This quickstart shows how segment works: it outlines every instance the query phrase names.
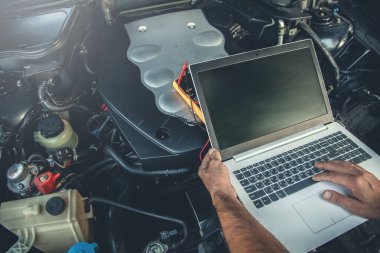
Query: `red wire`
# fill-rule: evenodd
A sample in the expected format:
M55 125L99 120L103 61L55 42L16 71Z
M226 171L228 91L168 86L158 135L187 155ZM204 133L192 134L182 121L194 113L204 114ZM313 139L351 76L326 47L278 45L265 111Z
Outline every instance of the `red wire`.
M202 153L203 155L203 153L210 141L210 139L207 139L207 140L204 145L199 154L199 157L200 161L203 161Z
M185 72L187 68L188 64L186 59L185 61L182 68L180 75L178 79L178 84L179 86L185 74Z
M188 68L188 64L186 59L185 61L180 74L177 80L177 84L179 89L192 101L197 104L199 104L198 101L195 100L190 97L190 95L181 88L180 84L182 80L186 73L186 69Z

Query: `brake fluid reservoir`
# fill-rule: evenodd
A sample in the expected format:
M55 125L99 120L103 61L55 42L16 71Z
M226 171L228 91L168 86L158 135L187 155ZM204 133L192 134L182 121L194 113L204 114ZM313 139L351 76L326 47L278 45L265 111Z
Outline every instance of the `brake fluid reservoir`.
M52 153L63 148L68 148L75 149L78 143L78 137L67 120L61 118L56 114L52 115L44 118L40 120L38 127L39 131L35 132L34 137L36 142L40 143L45 148L48 153Z

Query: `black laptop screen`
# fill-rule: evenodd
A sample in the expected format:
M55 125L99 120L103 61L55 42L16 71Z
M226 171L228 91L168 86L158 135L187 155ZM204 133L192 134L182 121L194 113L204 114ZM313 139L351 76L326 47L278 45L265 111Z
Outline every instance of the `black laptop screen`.
M318 77L311 53L309 48L304 48L293 51L278 54L208 70L198 72L200 82L220 149L225 149L306 121L328 113L324 100Z

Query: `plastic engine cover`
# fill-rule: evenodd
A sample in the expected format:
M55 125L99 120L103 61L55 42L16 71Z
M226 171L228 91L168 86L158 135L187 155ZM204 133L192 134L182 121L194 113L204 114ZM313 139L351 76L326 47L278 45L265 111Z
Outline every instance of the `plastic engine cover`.
M225 39L222 33L208 23L202 11L200 9L171 13L144 19L129 23L125 25L127 32L131 39L131 43L127 52L128 59L138 66L140 70L142 83L154 94L157 107L162 113L181 118L188 122L194 122L194 116L190 109L172 87L173 80L177 78L180 73L185 60L187 60L189 64L217 58L227 56L224 46Z

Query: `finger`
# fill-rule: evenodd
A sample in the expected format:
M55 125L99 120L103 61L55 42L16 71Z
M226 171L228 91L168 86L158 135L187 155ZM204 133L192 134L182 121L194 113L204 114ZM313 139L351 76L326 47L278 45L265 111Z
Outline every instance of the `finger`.
M357 164L353 163L351 163L353 167L354 167L359 171L361 171L361 173L365 172L369 172L362 167Z
M221 155L219 151L218 150L214 150L210 155L211 160L210 160L208 168L222 169L226 168L225 167L222 163L221 161L222 161Z
M354 180L354 176L352 175L344 174L337 172L323 172L313 176L312 179L316 181L326 181L335 183L343 186L351 190L353 186Z
M346 174L355 175L359 174L360 170L351 163L343 161L329 161L325 162L319 162L315 164L315 167L319 169L323 169L325 170L337 172Z
M211 159L212 160L221 162L222 160L222 159L221 155L219 151L215 149L212 149L212 150L211 154L210 152L208 153Z
M203 159L201 164L199 168L199 170L206 169L208 168L210 163L213 159L212 157L213 157L215 152L219 153L216 149L212 148L211 147Z
M327 190L322 194L323 199L340 206L350 211L355 214L359 214L360 215L362 211L362 204L357 200L343 195L337 192L331 190Z

